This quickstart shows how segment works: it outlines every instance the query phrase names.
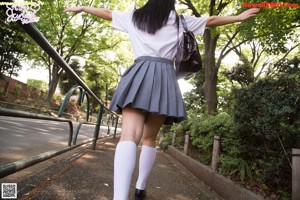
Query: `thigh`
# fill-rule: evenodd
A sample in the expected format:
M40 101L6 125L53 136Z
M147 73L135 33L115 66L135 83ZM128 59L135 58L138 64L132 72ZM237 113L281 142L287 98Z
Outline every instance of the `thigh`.
M127 107L122 109L122 131L120 140L123 141L124 141L128 140L133 141L137 144L139 143L143 133L144 126L146 115L146 113L139 109L131 108L132 107Z
M148 113L146 119L143 132L142 141L143 145L145 145L155 147L155 143L157 135L164 122L166 121L166 116L158 115L150 113Z

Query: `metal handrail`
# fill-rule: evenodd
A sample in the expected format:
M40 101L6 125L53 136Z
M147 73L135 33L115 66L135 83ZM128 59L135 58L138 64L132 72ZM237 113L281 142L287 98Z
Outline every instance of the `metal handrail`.
M54 61L68 73L75 81L78 85L79 85L91 96L100 104L104 105L101 101L92 91L76 73L63 59L52 46L48 41L41 33L35 25L31 23L29 24L23 24L19 21L15 22L18 23L23 30L43 49ZM1 7L6 11L6 7L4 6L0 6ZM12 0L8 0L5 2L13 2ZM104 106L104 108L108 110L109 109Z
M76 145L77 138L81 127L84 124L96 125L97 127L97 123L90 123L89 120L90 107L89 102L89 97L85 92L81 86L75 85L69 90L65 96L64 100L63 100L58 113L58 117L61 117L63 113L66 108L67 104L70 99L70 98L77 88L78 90L79 88L80 92L78 100L78 104L81 105L84 99L84 96L86 96L87 100L86 118L86 122L83 122L79 123L76 129L76 131L72 140L72 145ZM103 111L103 105L101 104L100 112L98 114L97 120L101 115L100 124L101 122ZM114 134L114 139L116 136L116 134L118 122L118 115L116 118L116 123L114 129L115 127ZM107 135L109 135L110 131L110 127L108 123L107 125L108 126ZM114 119L113 116L112 118L113 113L109 115L108 122L111 118ZM113 127L113 122L115 121L112 121L112 125ZM93 149L95 148L94 146Z
M69 133L68 146L72 146L71 145L73 134L73 124L71 120L61 118L57 118L49 116L38 114L25 112L23 111L16 111L8 109L2 108L0 108L0 114L1 116L16 117L25 118L36 119L49 120L54 121L67 122L69 125Z
M84 82L76 73L63 59L55 50L52 46L47 40L40 32L37 27L33 24L24 24L24 25L20 22L19 21L17 22L26 33L44 50L49 56L71 76L75 81L80 86L101 105L102 105L104 109L109 110L101 101L91 90ZM113 114L117 116L118 115L112 112Z
M61 117L65 109L70 98L77 88L78 89L80 90L80 94L78 100L78 104L81 105L84 99L84 96L86 96L87 100L87 108L86 121L89 121L90 107L90 102L89 97L85 92L81 86L75 85L69 90L65 96L64 100L63 100L58 113L58 117Z
M109 110L101 101L91 90L84 82L76 73L63 59L55 50L52 46L47 40L40 32L37 27L33 24L23 24L19 21L17 21L17 22L24 31L42 48L56 63L60 66L74 79L76 83L84 89L84 93L86 92L91 96L100 104L103 109ZM117 117L117 120L119 118L117 114L113 112L109 111ZM13 2L12 0L8 0L5 2ZM3 5L2 7L6 12L6 9Z
M79 129L77 126L77 131L75 137L73 138L73 124L71 120L30 113L19 111L12 111L8 109L0 109L0 115L16 117L50 120L65 122L69 123L70 130L68 144L70 146L61 150L56 150L48 152L22 160L2 166L0 166L0 178L16 172L20 170L28 167L43 161L52 157L63 153L71 150L82 145L91 142L93 151L96 147L97 140L99 136L100 126L104 109L108 110L111 114L116 116L116 124L114 134L115 139L119 116L115 113L110 111L109 110L84 82L75 72L63 59L55 50L47 40L40 32L35 25L31 24L25 24L25 25L18 21L18 23L21 27L42 49L61 67L66 71L71 78L75 80L78 85L71 88L70 95L76 90L74 89L80 89L80 96L78 100L82 103L85 95L87 98L88 104L87 115L86 119L88 122L89 116L89 95L97 101L101 105L98 112L97 119L93 139L84 142L76 145L76 141L78 133L80 128L83 123L80 124ZM61 116L66 104L70 97L67 97L67 100L63 102L60 108L59 112L59 116ZM6 6L0 6L2 8L6 11ZM5 2L13 2L12 0L8 0ZM71 143L73 139L73 145Z
M90 140L86 140L79 144L66 147L62 149L50 151L21 160L16 161L2 166L0 166L0 179L16 172L26 168L34 165L41 162L51 158L74 149L88 143L92 142L95 139L88 139Z

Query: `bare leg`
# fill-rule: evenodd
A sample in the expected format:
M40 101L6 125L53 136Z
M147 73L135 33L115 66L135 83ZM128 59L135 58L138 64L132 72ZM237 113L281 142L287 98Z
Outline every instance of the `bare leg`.
M145 190L146 186L146 183L154 163L156 156L156 139L158 132L165 121L167 117L152 114L148 114L147 117L146 122L144 126L144 130L142 138L142 142L143 144L139 162L139 174L138 179L136 185L136 189L141 190Z
M128 195L132 174L135 166L136 152L137 144L139 143L142 136L146 114L140 110L131 108L124 108L122 111L122 132L120 141L117 146L116 149L114 163L114 200L128 200Z
M146 113L138 109L130 108L124 108L122 111L122 132L121 136L120 141L132 141L136 143L137 144L140 142L143 132L145 122L146 114Z
M155 147L156 145L156 139L159 131L163 124L166 120L166 118L165 116L157 115L149 113L147 116L146 122L145 122L143 131L142 140L142 144L151 147Z

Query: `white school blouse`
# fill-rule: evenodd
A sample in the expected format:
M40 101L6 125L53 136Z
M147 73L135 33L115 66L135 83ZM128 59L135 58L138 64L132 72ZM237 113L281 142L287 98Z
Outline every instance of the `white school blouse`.
M176 54L176 48L178 40L178 36L181 38L183 33L183 27L180 22L179 29L179 35L178 35L176 21L176 14L173 10L170 14L169 19L166 25L159 30L154 34L150 34L146 32L140 30L135 27L132 21L132 16L134 11L127 12L113 11L112 14L112 27L123 32L128 33L131 41L134 53L135 58L142 56L147 56L167 58L168 59L173 60ZM188 29L196 35L203 35L207 22L207 18L202 18L194 17L183 13Z

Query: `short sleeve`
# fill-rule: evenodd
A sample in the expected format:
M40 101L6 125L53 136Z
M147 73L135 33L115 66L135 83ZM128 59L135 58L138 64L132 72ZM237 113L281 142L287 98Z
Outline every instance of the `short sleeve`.
M129 24L131 23L132 16L132 12L128 12L112 11L112 27L121 31L128 33Z
M185 14L183 14L184 17L187 24L189 30L191 31L196 35L203 35L206 27L207 19L208 18L196 17Z

